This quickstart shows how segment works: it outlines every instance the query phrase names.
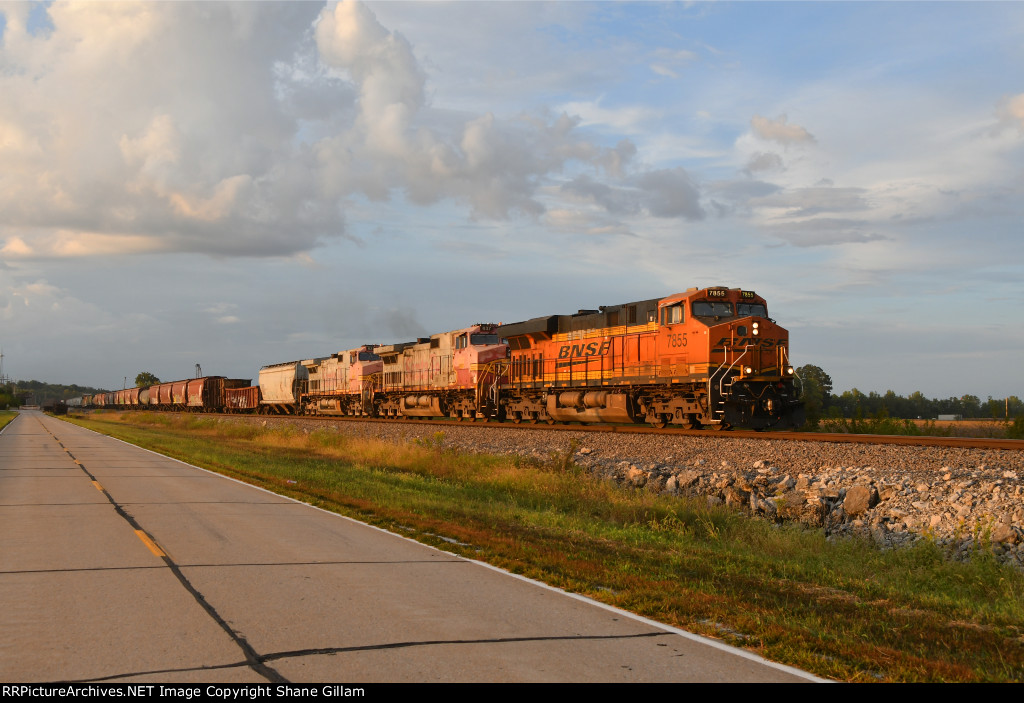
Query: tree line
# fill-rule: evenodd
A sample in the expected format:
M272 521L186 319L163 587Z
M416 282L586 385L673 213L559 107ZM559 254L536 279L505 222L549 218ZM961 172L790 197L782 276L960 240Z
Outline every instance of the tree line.
M823 369L814 365L806 365L796 370L803 387L803 398L809 424L815 425L822 419L831 417L835 418L876 417L884 416L908 419L935 419L940 415L959 415L965 418L1013 418L1024 414L1024 402L1018 397L994 398L990 396L984 401L974 395L945 398L927 398L921 391L916 391L907 396L898 395L890 389L883 394L873 391L866 394L856 388L837 394L833 393L832 379Z
M30 381L16 381L6 386L0 388L0 407L15 407L28 403L32 403L43 406L51 404L55 401L65 400L86 395L103 392L99 389L73 384L54 384L32 380Z
M9 407L17 407L24 404L33 403L42 406L47 406L59 401L65 401L73 398L100 393L110 392L106 389L95 388L73 384L55 384L34 380L28 381L16 381L6 386L0 386L0 408ZM148 371L143 371L136 376L135 383L136 387L146 387L160 383L160 379Z

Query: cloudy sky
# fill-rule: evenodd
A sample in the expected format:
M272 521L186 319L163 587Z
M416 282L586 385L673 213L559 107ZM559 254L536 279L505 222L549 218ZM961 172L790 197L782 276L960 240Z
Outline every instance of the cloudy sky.
M0 335L5 373L18 378L115 388L145 369L166 380L191 376L198 362L205 373L254 378L263 364L322 355L368 342L389 343L484 321L509 321L667 295L694 286L723 285L753 289L768 300L770 314L791 331L793 360L825 367L838 389L921 391L930 396L1024 394L1024 3L896 3L284 2L0 3Z

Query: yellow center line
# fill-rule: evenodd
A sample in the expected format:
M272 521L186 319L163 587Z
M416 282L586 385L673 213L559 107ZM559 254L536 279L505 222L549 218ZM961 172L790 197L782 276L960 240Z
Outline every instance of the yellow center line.
M92 484L97 490L102 492L103 490L102 486L96 481L91 481Z
M135 532L139 538L154 555L158 557L164 557L166 555L154 541L142 530L135 530Z

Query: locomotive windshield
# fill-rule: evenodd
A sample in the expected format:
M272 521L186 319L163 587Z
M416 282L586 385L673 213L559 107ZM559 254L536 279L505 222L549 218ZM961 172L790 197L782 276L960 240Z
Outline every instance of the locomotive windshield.
M718 318L735 316L744 317L750 316L768 318L765 305L761 303L749 303L741 302L736 304L736 308L734 313L733 303L720 301L703 301L695 301L691 304L694 317L714 317Z
M500 344L499 336L495 334L472 334L470 341L471 345L496 345Z
M732 303L727 302L695 301L692 305L693 315L699 317L703 316L714 317L730 317L734 315Z
M739 317L743 317L750 316L768 318L765 305L758 303L741 303L743 302L737 304L737 313Z

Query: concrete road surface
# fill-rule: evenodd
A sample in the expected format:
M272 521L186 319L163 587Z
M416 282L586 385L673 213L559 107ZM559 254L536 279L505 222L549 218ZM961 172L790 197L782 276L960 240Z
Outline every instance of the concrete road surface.
M0 681L222 682L639 681L800 681L814 678L733 648L594 603L82 429L35 411L24 411L0 436Z

